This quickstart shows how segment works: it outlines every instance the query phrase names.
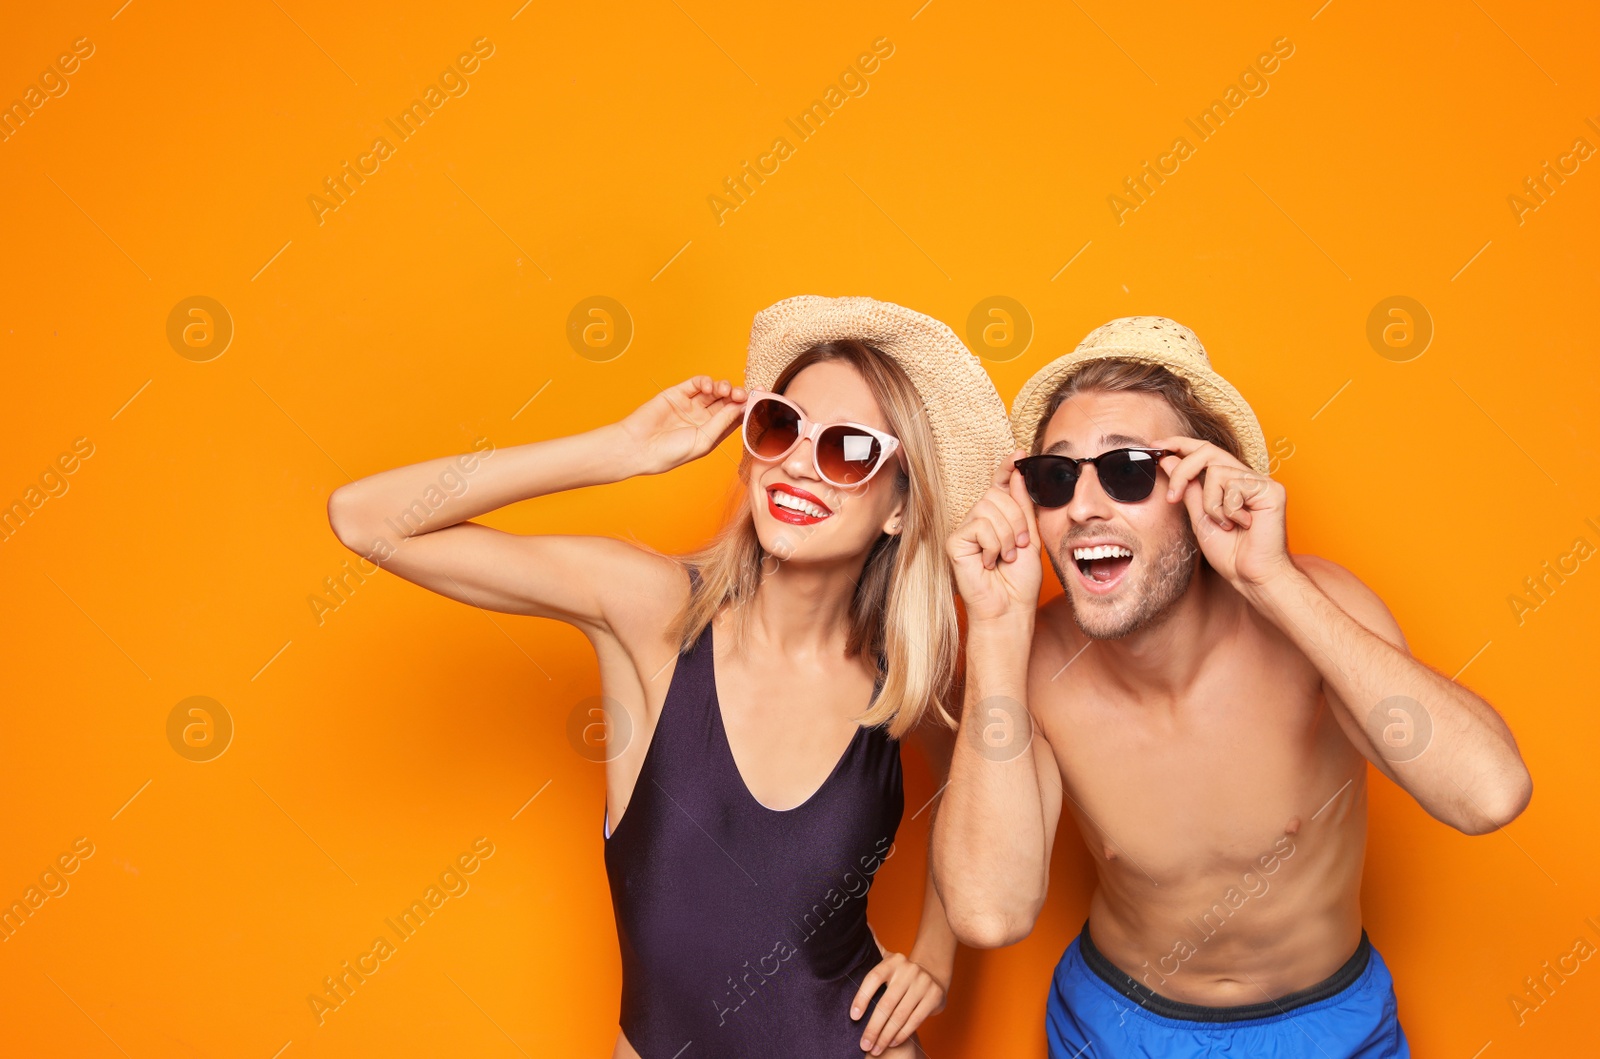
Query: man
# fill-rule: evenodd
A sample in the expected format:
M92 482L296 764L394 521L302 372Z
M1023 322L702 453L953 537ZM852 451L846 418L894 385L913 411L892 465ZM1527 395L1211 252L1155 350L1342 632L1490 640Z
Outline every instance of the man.
M947 544L969 620L965 706L948 786L934 825L934 878L958 938L971 946L1000 947L1027 936L1046 898L1051 850L1064 804L1084 836L1098 872L1086 925L1055 968L1045 1022L1051 1058L1138 1056L1409 1056L1388 971L1361 927L1360 888L1366 832L1367 761L1407 791L1433 816L1467 834L1487 833L1515 819L1531 797L1531 781L1509 729L1487 702L1413 658L1382 600L1340 565L1285 550L1285 488L1268 477L1265 438L1246 401L1215 372L1194 333L1163 317L1130 317L1104 325L1025 384L1011 411L1019 451ZM1043 547L1066 591L1037 609Z

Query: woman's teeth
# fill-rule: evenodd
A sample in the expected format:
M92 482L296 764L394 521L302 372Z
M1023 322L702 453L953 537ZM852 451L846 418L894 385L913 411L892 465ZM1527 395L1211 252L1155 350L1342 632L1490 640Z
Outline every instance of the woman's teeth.
M825 518L830 516L831 512L821 506L790 493L780 490L772 490L771 495L773 501L777 506L793 510L814 518Z

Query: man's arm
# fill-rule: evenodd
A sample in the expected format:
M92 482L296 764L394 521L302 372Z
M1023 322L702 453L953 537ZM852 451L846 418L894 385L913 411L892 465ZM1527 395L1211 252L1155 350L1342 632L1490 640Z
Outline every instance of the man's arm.
M1044 773L1055 768L1053 754L1025 706L1029 634L968 624L967 685L948 788L934 820L933 873L952 928L960 941L973 947L992 948L1017 943L1029 934L1047 898L1050 859L1062 804L1060 783Z
M1522 812L1531 798L1532 782L1508 727L1491 705L1468 689L1439 674L1409 654L1399 628L1381 600L1355 576L1335 564L1312 557L1297 557L1294 564L1246 592L1247 599L1289 637L1321 673L1327 699L1360 751L1434 817L1468 834L1482 834L1506 825Z
M968 617L964 703L944 798L933 820L933 876L950 925L959 941L975 947L999 947L1027 936L1045 900L1050 849L1060 808L1058 786L1042 784L1036 757L1043 745L1028 712L1026 687L1035 613L1042 574L1040 544L1031 502L1009 461L1000 467L993 485L951 537L947 547Z
M1206 561L1304 653L1321 674L1326 696L1344 728L1362 753L1436 818L1468 834L1481 834L1504 826L1519 815L1531 799L1532 783L1509 729L1488 702L1413 658L1383 602L1356 578L1332 563L1310 558L1297 567L1285 548L1285 488L1212 444L1181 436L1154 442L1179 454L1161 459L1168 478L1167 501L1185 503Z

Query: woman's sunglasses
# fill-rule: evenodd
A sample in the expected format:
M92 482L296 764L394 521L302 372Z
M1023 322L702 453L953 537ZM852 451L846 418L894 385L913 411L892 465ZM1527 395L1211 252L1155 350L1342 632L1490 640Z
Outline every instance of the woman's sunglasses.
M1137 503L1149 498L1156 482L1162 457L1179 454L1170 450L1119 448L1088 458L1074 458L1062 455L1039 455L1016 460L1014 465L1022 474L1026 490L1035 504L1043 508L1059 508L1071 502L1084 463L1095 466L1101 487L1110 498L1121 503Z
M821 479L837 487L857 486L870 479L898 447L898 439L887 433L856 423L823 424L808 420L798 406L781 395L752 389L747 398L742 429L744 446L755 459L771 462L782 460L803 440L811 440L814 467Z

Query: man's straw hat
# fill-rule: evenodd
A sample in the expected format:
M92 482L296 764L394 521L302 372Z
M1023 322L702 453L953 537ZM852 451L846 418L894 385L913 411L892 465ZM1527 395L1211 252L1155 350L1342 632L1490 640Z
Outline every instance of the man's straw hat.
M935 459L942 482L947 516L952 526L960 522L992 483L997 466L1011 452L1011 434L1002 400L980 362L945 323L898 305L861 296L833 298L806 294L783 300L755 314L744 380L748 388L769 389L783 369L801 353L818 344L844 338L857 339L887 354L905 372L923 402L935 445Z
M1252 409L1237 390L1213 370L1203 345L1190 329L1166 317L1138 316L1115 319L1091 331L1074 351L1046 364L1025 383L1012 404L1011 423L1017 445L1030 452L1049 399L1057 387L1086 364L1111 359L1158 365L1187 380L1199 401L1224 419L1240 442L1245 463L1261 474L1268 473L1268 456L1263 432Z

